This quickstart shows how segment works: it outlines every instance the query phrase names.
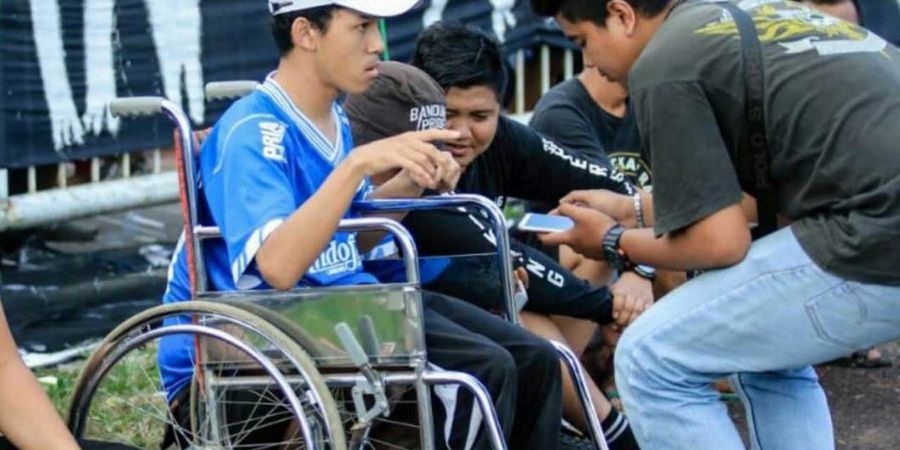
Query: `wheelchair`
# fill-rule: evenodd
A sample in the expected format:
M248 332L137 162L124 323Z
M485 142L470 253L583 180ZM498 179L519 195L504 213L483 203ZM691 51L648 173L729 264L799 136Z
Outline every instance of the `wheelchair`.
M427 364L423 330L417 251L412 237L396 220L368 217L342 220L338 231L355 232L380 231L392 235L399 249L407 281L375 285L295 289L287 292L265 291L212 292L208 289L203 256L203 241L220 238L218 229L198 223L196 155L199 149L188 119L178 106L160 97L117 98L110 106L113 113L126 118L164 114L176 124L175 145L184 225L183 244L187 250L193 299L154 307L131 318L110 332L89 358L75 386L69 413L69 426L76 438L113 440L140 448L236 449L241 448L306 449L435 449L430 389L437 385L454 385L471 393L481 414L483 429L494 450L507 449L488 390L476 379L466 373L432 370ZM481 196L456 195L444 197L367 201L352 205L357 212L380 213L466 206L482 211L495 227L500 282L507 320L517 320L506 224L499 207ZM171 399L163 389L156 351L162 339L185 339L192 344L193 378L181 395ZM565 347L554 342L578 388L597 448L606 449L605 440L591 403L577 358ZM242 96L255 86L254 82L210 83L207 98L230 98Z

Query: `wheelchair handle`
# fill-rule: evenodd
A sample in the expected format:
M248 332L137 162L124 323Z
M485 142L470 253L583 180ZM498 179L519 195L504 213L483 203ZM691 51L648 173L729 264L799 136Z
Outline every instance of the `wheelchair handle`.
M240 98L247 95L257 88L258 82L250 80L238 80L232 81L211 82L206 84L205 91L207 100L228 100L236 98Z
M175 125L178 131L184 156L184 162L185 182L187 186L196 186L193 156L196 152L192 126L190 120L179 105L162 97L147 96L145 97L125 97L113 99L109 104L110 112L115 116L128 118L147 117L162 114L169 118ZM195 258L195 270L197 282L196 292L206 292L206 275L203 258ZM187 190L188 203L191 207L189 213L191 224L196 224L198 213L193 205L197 204L195 189L189 188ZM192 239L194 255L202 255L199 239ZM193 230L190 226L189 233L193 234Z
M163 111L163 103L165 99L161 97L147 96L143 97L116 98L109 102L110 112L114 115L120 117L147 117L159 114Z

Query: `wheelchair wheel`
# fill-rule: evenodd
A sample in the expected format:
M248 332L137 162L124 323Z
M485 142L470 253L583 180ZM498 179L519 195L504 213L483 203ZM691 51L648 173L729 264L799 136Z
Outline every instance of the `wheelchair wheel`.
M413 386L409 385L395 385L388 387L387 394L390 405L390 415L377 417L365 424L360 423L356 414L350 388L333 386L330 392L335 399L347 437L350 449L357 450L415 450L423 448L421 441L418 413L418 404Z
M345 450L346 442L339 413L334 400L313 362L300 346L271 324L244 309L212 302L194 301L159 306L136 315L112 331L89 359L75 387L68 423L76 437L119 442L143 449L191 448L202 449L310 449ZM190 357L194 367L192 382L176 394L163 391L156 349L164 339L181 339L194 344Z
M352 393L352 388L345 383L328 383L331 396L334 400L347 441L349 450L413 450L422 448L418 403L414 385L397 383L387 386L386 392L390 407L390 415L375 417L364 423L360 423ZM318 346L312 337L308 336L292 322L273 311L252 303L228 303L261 317L267 322L275 326L296 342L304 343L304 348L308 349L310 355L315 359Z

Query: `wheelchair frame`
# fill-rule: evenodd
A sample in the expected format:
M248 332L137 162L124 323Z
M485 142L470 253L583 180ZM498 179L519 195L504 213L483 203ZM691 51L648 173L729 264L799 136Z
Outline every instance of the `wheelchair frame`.
M195 324L160 329L157 334L186 332L213 337L240 348L267 370L284 392L286 383L304 383L315 386L310 378L323 378L328 386L337 387L367 386L367 392L383 392L385 385L410 384L415 386L419 407L420 439L424 449L429 450L434 448L429 386L440 384L458 384L471 392L483 414L483 421L493 447L498 450L507 448L488 392L480 382L470 375L458 372L431 372L425 366L425 353L410 356L409 362L412 370L405 373L378 373L375 369L379 362L372 361L349 331L341 337L348 357L359 370L355 373L329 373L323 377L314 369L295 360L291 361L300 374L283 376L265 355L245 345L238 339L214 328ZM126 117L148 116L163 113L176 124L177 147L182 150L177 157L187 247L192 289L196 304L210 296L202 250L203 240L221 237L218 228L200 225L198 220L195 157L198 151L189 120L180 108L167 100L155 97L116 99L109 107L115 114ZM473 207L485 213L493 227L501 273L501 286L505 302L504 315L509 322L518 323L517 310L514 297L512 265L505 219L497 205L482 196L466 194L408 199L373 200L353 203L352 208L361 213L401 212L463 206ZM338 231L363 231L382 230L392 234L401 250L408 282L406 288L415 290L413 311L421 311L421 300L418 295L419 274L415 244L408 232L396 221L378 218L363 218L342 220ZM589 433L598 450L608 449L577 357L564 345L551 341L565 363L579 396L589 427ZM85 413L97 382L109 367L93 371L94 365L89 363L77 385L70 415L70 426L77 436L84 432ZM258 85L253 81L210 83L207 87L207 99L228 99L245 95ZM286 398L298 420L308 448L319 448L312 439L312 431L295 394ZM118 345L133 346L139 343L124 330L116 329L101 348L109 349ZM329 436L330 448L341 448L341 426L325 419L325 433ZM334 401L328 392L319 392L321 388L310 391L318 404ZM347 287L300 289L304 295L325 291L345 291ZM277 341L284 338L272 330L270 340ZM420 333L422 325L421 316L410 318L418 323ZM276 331L289 335L283 328ZM92 356L92 362L103 360Z
M287 376L280 373L280 368L264 354L219 329L202 324L167 326L146 332L151 320L203 311L207 320L211 317L245 327L261 334L271 343L278 344L290 335L284 322L260 333L261 324L245 323L233 316L238 315L259 318L259 310L246 305L223 313L203 299L220 297L208 290L202 247L202 240L220 237L217 227L199 226L194 160L196 148L190 123L181 109L167 100L155 97L137 97L112 101L110 108L117 115L127 117L151 116L162 112L176 124L182 156L179 167L185 223L185 239L188 246L192 289L194 300L155 307L133 318L112 332L91 357L76 385L69 417L70 428L79 438L86 430L87 412L99 381L125 352L155 337L186 333L211 337L228 343L245 352L273 378L285 396L301 428L307 448L322 448L313 440L312 429L300 404L300 397L287 388L289 382L314 387L305 392L315 398L314 404L321 409L334 409L330 392L315 388L317 379L323 379L331 386L363 386L366 392L383 392L385 384L413 384L419 404L420 440L423 449L434 449L430 395L427 387L440 384L455 384L471 392L482 413L485 428L492 446L498 450L506 449L500 426L488 392L478 380L467 374L455 372L433 372L426 368L417 259L415 244L406 230L394 220L377 218L348 219L341 221L338 231L366 231L379 230L391 233L402 250L408 283L392 285L376 285L375 290L387 287L404 292L411 307L403 309L411 328L419 334L415 340L423 347L421 352L412 352L408 355L406 372L378 373L379 361L370 358L350 331L336 330L346 353L346 359L356 370L322 377L313 365L297 363L298 356L289 359L298 374ZM238 292L230 293L236 297L262 297L340 293L348 290L365 291L367 287L336 287L332 288L304 288L284 293L253 291L252 295ZM331 449L346 449L340 422L324 420L324 432ZM208 388L212 381L224 385L259 383L252 377L222 382L207 374L205 383ZM311 359L304 350L298 359Z

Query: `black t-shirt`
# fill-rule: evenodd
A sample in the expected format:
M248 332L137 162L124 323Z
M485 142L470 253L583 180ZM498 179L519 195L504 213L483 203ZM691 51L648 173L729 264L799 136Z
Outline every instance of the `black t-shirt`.
M900 45L900 2L892 0L857 0L856 4L862 25L895 45Z
M900 102L900 51L869 31L815 12L794 2L758 2L751 11L763 45L766 121L771 157L771 176L776 192L778 212L793 221L792 228L803 248L820 267L847 279L873 283L900 284ZM689 2L675 8L646 47L629 74L630 94L642 141L651 151L654 170L654 203L657 234L679 230L740 200L742 190L731 157L747 134L740 43L734 21L719 5L703 2ZM742 186L752 195L752 186Z
M606 189L625 194L631 194L635 191L623 174L612 168L608 160L588 155L580 155L567 149L530 128L507 117L500 116L496 136L486 151L473 161L462 176L457 187L457 192L479 194L491 198L506 196L529 200L555 203L571 191L581 189Z
M590 95L581 81L577 78L572 78L557 85L545 94L537 104L530 122L531 127L551 138L561 145L579 154L609 159L610 163L626 176L631 183L649 191L652 187L649 155L643 151L637 127L630 107L626 108L626 115L621 118L614 116L599 106Z

